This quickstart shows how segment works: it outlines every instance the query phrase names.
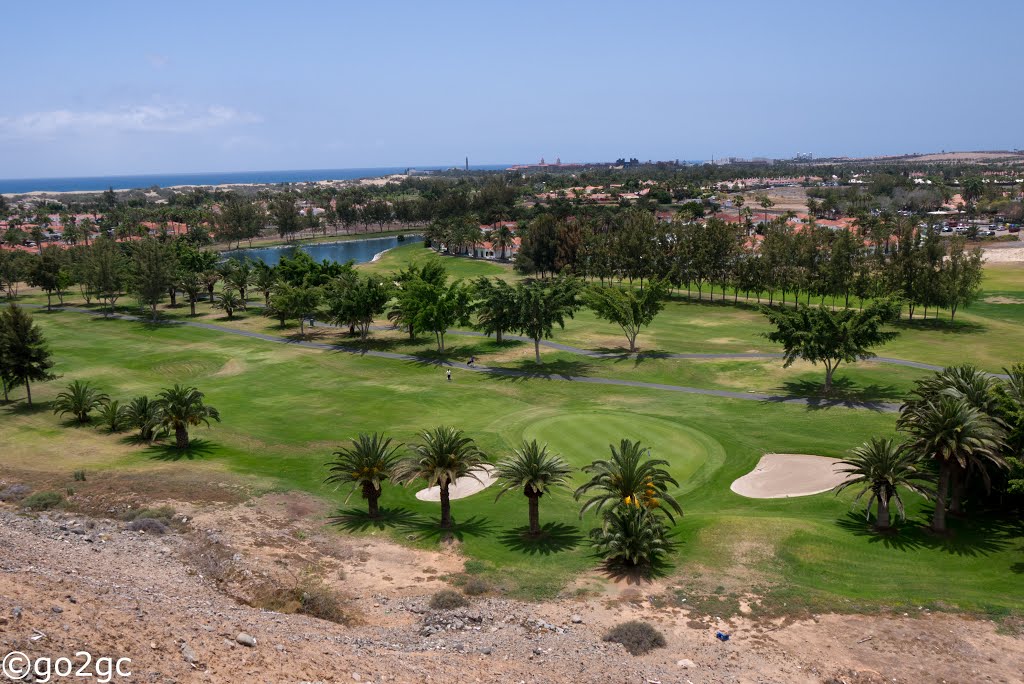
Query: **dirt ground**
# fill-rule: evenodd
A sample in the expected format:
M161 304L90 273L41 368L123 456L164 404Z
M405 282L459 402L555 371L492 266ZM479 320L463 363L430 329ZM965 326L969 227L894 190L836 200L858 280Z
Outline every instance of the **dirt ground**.
M998 633L995 623L927 612L910 616L823 615L804 620L699 615L683 609L655 607L662 585L617 584L595 573L580 580L601 590L533 605L489 594L472 598L468 607L451 611L431 610L428 599L464 569L457 546L430 551L404 546L378 536L346 534L330 524L327 503L302 493L274 493L251 498L213 486L195 501L162 500L177 512L170 532L160 535L131 531L118 519L61 512L27 513L0 503L0 652L19 650L33 658L69 656L82 649L99 656L130 658L133 677L115 681L174 682L574 682L707 683L1022 682L1024 640ZM637 658L601 638L610 626L635 617L656 625L666 636L667 646ZM265 600L268 587L316 592L318 585L340 599L335 623L295 612L307 596L269 611ZM113 515L123 509L108 496L94 501ZM732 635L725 643L714 637L718 628ZM253 638L255 646L242 645L243 632Z

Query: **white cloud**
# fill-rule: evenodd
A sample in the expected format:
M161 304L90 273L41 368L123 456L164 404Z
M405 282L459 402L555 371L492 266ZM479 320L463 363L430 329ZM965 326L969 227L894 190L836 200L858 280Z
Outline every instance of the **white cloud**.
M199 109L176 105L139 105L104 111L83 111L59 110L29 113L13 117L0 117L0 133L7 137L49 138L64 133L116 133L129 132L152 133L189 133L232 125L258 123L261 119L256 115L220 105L213 105Z

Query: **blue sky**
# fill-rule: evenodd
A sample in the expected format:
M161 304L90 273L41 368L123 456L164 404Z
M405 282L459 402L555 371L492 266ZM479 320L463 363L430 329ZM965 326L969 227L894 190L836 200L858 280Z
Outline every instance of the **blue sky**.
M720 156L846 155L1024 147L1024 79L1015 33L1024 22L1024 2L764 2L452 2L207 2L73 2L5 4L0 52L0 177L17 177L460 164L466 154L474 164L529 162L537 160L592 161L633 155L642 159L701 159Z

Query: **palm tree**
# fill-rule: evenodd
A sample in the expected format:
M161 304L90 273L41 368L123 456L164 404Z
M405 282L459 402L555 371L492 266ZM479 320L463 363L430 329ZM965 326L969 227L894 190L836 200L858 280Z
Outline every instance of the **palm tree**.
M585 501L581 509L580 516L593 507L598 512L607 504L623 503L630 506L661 510L674 522L671 509L682 515L681 506L667 491L669 485L678 487L678 482L661 466L669 466L668 460L650 458L650 449L642 447L641 443L623 439L618 447L610 445L611 459L596 460L583 468L584 473L592 473L591 479L578 488L574 495L577 500L592 490L598 492Z
M341 448L333 453L337 458L327 463L332 474L324 482L342 485L352 484L352 488L345 500L346 504L357 487L361 489L363 498L367 500L369 515L373 519L379 517L378 501L381 494L382 482L389 478L398 460L397 453L399 446L391 447L391 439L377 433L370 435L363 433L351 440L351 446Z
M954 468L978 467L988 478L984 467L985 461L1002 466L1006 465L999 453L1003 445L1004 431L993 419L964 399L944 394L933 400L908 404L903 407L896 426L911 437L908 448L920 458L929 458L936 462L939 472L934 513L931 528L936 533L946 533L946 503L951 478Z
M226 286L222 291L214 305L215 308L225 311L229 319L232 319L234 311L244 307L244 301L232 287Z
M253 285L264 295L266 307L270 305L270 297L279 280L278 275L277 268L273 266L268 266L262 262L258 262L257 269L253 281Z
M400 460L396 465L393 477L396 481L407 485L418 479L426 480L428 485L440 487L441 520L441 529L450 529L452 525L450 507L449 486L460 477L472 477L479 480L478 474L486 462L486 458L476 445L472 438L466 437L462 431L450 426L440 426L421 433L422 443L410 446L413 455Z
M539 522L539 499L553 487L567 487L567 477L574 469L558 455L548 453L547 445L539 446L535 439L529 442L524 441L521 448L514 451L514 455L496 464L496 473L500 483L500 488L496 500L509 491L520 488L528 500L529 512L529 535L535 537L541 535L541 528Z
M88 382L75 380L68 386L66 390L58 394L52 406L54 413L60 415L73 414L79 423L87 423L90 419L90 412L105 405L109 400L108 395L101 392Z
M601 527L591 530L590 535L592 543L597 553L607 561L621 564L627 567L648 566L653 564L664 554L670 551L672 546L666 527L660 518L649 509L630 505L616 505L605 514Z
M127 407L121 405L119 400L111 400L100 407L99 416L102 423L106 425L111 433L118 432L129 422Z
M161 421L160 410L160 405L146 396L142 395L131 400L126 407L128 423L140 430L139 435L141 439L152 442L156 435L156 430Z
M514 245L514 235L511 229L503 223L499 223L497 227L488 232L488 236L493 248L500 248L500 260L506 260L506 249Z
M159 394L157 400L160 418L159 425L165 428L174 430L177 448L182 449L188 448L190 443L187 427L203 424L209 425L210 419L220 421L219 412L214 408L204 404L204 394L194 387L181 386L176 384L173 388L162 390Z
M918 469L919 457L891 439L873 438L861 446L851 450L851 457L839 463L844 467L839 471L847 474L848 478L833 489L837 495L847 488L856 485L863 485L854 501L859 501L866 492L872 492L865 506L866 517L870 517L872 505L877 501L876 530L890 530L890 500L895 499L898 512L901 518L906 519L904 506L898 488L902 486L927 498L930 494L920 483L934 478Z

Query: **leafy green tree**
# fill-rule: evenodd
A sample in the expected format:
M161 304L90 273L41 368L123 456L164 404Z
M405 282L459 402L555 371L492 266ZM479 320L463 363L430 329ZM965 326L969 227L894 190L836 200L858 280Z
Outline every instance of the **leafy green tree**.
M391 474L399 460L398 451L400 445L392 446L392 440L383 434L373 433L372 435L361 433L350 444L334 452L335 459L327 463L331 475L324 481L329 484L353 486L345 500L346 504L357 489L361 490L362 498L367 501L369 517L376 518L380 517L378 501L381 495L383 482L390 478Z
M100 237L94 241L89 253L86 270L88 279L91 284L92 289L100 300L107 304L107 315L113 314L117 300L126 288L129 275L129 268L128 261L116 242L106 237Z
M617 504L604 515L600 527L591 530L590 537L596 553L609 562L631 568L652 566L661 558L672 550L672 545L667 528L661 518L648 509L641 506Z
M271 308L283 319L297 318L300 324L300 335L304 336L304 324L307 317L316 315L323 297L322 288L305 285L294 286L282 282L271 295Z
M491 242L494 249L499 251L499 258L504 261L506 257L507 250L514 245L515 236L509 226L504 223L499 223L497 227L488 232L488 238Z
M157 306L164 298L170 288L174 285L177 271L176 256L172 248L167 244L153 238L147 237L138 242L135 246L132 273L132 288L142 304L151 307L152 322L157 320Z
M666 460L652 458L649 449L642 446L640 442L623 439L618 446L610 444L611 458L594 461L583 468L583 472L591 475L590 479L576 490L574 496L578 500L589 494L581 509L581 518L590 508L600 512L606 505L614 506L620 504L661 511L674 522L672 511L682 515L681 506L668 491L669 486L678 487L678 483L665 468L670 463Z
M595 314L598 318L618 325L626 336L630 352L636 352L636 339L641 329L650 325L654 318L664 307L664 300L668 290L668 282L655 280L642 289L610 287L591 287L586 290L583 297L585 303Z
M434 333L439 351L444 351L446 330L455 325L469 326L472 307L472 289L461 281L437 284L420 279L409 282L402 295L402 306L409 316L415 331Z
M109 396L88 382L74 380L66 389L58 394L52 404L52 411L58 415L72 414L79 423L89 422L91 412L102 407L109 402Z
M498 278L492 279L481 275L473 283L475 298L474 310L477 316L477 323L476 327L489 336L494 334L497 342L502 343L503 332L514 328L518 317L518 303L516 299L516 290L506 281Z
M535 345L535 362L541 363L539 347L541 339L552 337L554 324L564 329L565 318L572 318L580 306L577 297L580 290L579 282L569 276L548 281L536 280L523 281L517 284L515 300L518 306L515 329L533 340Z
M44 290L47 295L47 310L51 310L52 295L61 288L61 275L66 263L66 256L63 250L56 246L52 245L40 250L40 255L34 259L33 267L30 273L29 284Z
M209 426L211 419L220 422L220 415L217 409L205 404L204 399L205 395L196 388L176 384L173 388L165 389L159 393L156 400L159 412L159 426L175 432L176 448L185 449L191 445L187 428L204 424Z
M31 256L19 251L0 250L0 283L3 287L9 300L17 296L20 284L27 279L31 264Z
M28 405L32 404L31 383L49 380L56 377L50 370L53 366L52 357L41 330L21 307L11 303L0 315L0 357L5 365L4 377L12 377L17 384L25 384Z
M967 252L965 248L966 239L958 234L950 240L950 251L948 259L943 262L938 276L941 302L950 309L951 320L954 320L957 310L962 307L966 308L980 296L984 261L982 251L979 247Z
M835 488L836 495L850 487L857 486L861 487L854 501L859 501L866 493L871 492L865 506L865 514L869 519L873 504L878 503L875 528L879 530L890 530L890 502L895 499L898 512L901 518L906 519L904 505L898 489L902 487L927 498L930 493L923 483L933 480L930 474L919 469L920 458L891 439L874 438L851 451L850 457L838 463L837 471L847 475L847 479Z
M246 291L254 278L254 269L250 260L246 258L242 259L232 259L226 262L228 268L222 273L222 277L226 285L231 287L237 291L243 303L242 309L245 309Z
M257 263L252 282L253 286L264 296L265 304L269 306L271 294L278 283L279 279L276 267L270 266L261 261Z
M391 298L391 284L373 274L365 277L357 277L350 279L340 279L335 286L328 288L326 296L328 316L331 321L339 325L348 325L358 329L361 338L365 339L369 332L369 328L376 316L384 313L387 304Z
M487 459L472 439L456 428L449 426L440 426L421 433L421 443L409 446L413 455L402 459L396 464L393 476L395 481L407 485L417 480L425 480L429 486L438 486L440 494L441 517L440 526L446 530L452 527L449 487L459 478L470 477L477 479Z
M944 394L933 399L904 405L896 426L910 437L908 448L921 459L931 459L938 466L938 480L935 498L935 507L931 528L936 533L946 533L947 498L954 469L985 468L986 463L1003 466L1004 462L1000 454L1004 444L1004 431L989 415L971 405L965 398Z
M396 326L401 326L407 328L410 339L414 339L416 333L414 321L418 303L417 294L414 290L413 284L417 282L424 282L432 285L443 286L447 281L447 272L440 259L434 258L409 265L408 268L401 270L392 278L397 290L387 315L388 319Z
M274 197L270 205L270 214L272 222L276 225L279 237L289 239L302 228L294 198L289 194L283 193Z
M566 487L573 468L558 455L549 453L546 445L540 446L535 439L529 442L524 440L522 446L514 451L512 456L499 462L496 467L496 474L498 478L499 490L496 500L506 493L513 490L521 490L528 501L529 521L529 535L535 537L540 536L542 532L539 521L539 500L554 487Z
M228 319L232 319L235 311L243 308L244 302L236 290L229 286L225 286L219 294L213 307L224 311L227 315Z
M205 291L205 284L201 274L197 272L182 270L179 271L176 285L187 297L190 307L190 316L196 316L196 303Z
M139 429L139 437L143 440L150 442L154 440L161 422L160 406L158 402L150 399L144 394L131 400L125 408L127 424Z
M771 341L783 345L785 358L784 367L788 367L799 358L814 364L822 363L826 369L825 393L831 392L833 372L843 362L849 363L875 357L871 349L886 343L897 336L896 332L883 330L884 326L898 318L898 304L890 300L878 300L859 311L844 309L834 312L823 306L811 307L802 305L795 309L778 309L762 306L761 311L777 329L763 335Z

